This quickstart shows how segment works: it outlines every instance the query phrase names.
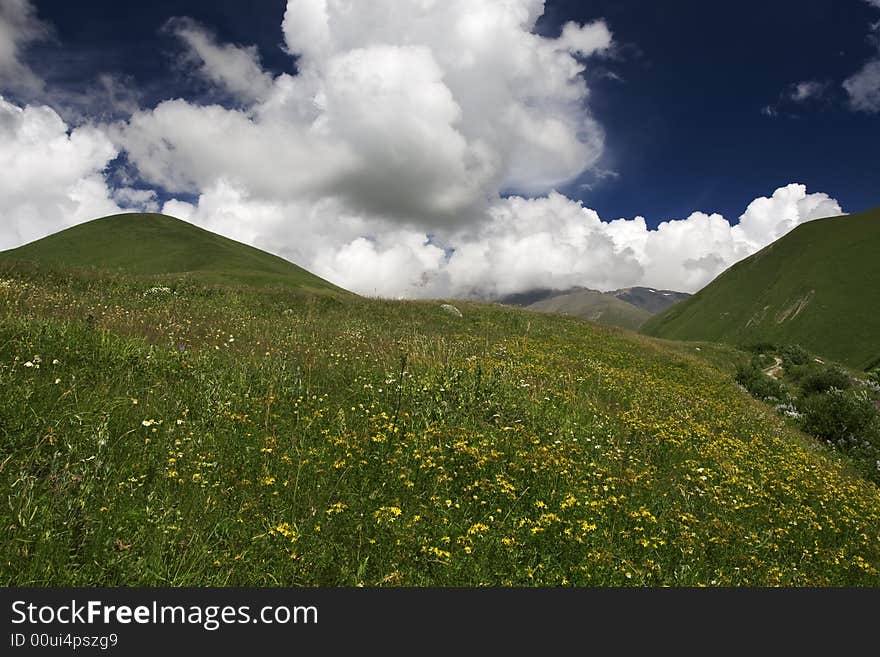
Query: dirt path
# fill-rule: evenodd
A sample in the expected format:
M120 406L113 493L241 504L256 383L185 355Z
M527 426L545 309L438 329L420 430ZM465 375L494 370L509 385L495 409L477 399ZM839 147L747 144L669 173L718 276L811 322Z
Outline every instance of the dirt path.
M765 369L764 373L774 379L779 379L781 374L783 370L782 365L782 359L776 355L774 358L775 361L773 365Z

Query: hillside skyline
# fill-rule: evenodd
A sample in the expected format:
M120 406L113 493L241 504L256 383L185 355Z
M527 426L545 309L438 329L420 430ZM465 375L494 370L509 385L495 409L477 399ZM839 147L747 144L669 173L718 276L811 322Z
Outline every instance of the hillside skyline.
M0 250L15 247L73 225L122 211L162 212L286 258L348 290L377 296L494 298L541 288L610 290L641 285L695 293L724 270L807 221L864 210L877 204L869 157L876 149L880 86L877 2L861 0L711 10L688 1L669 10L643 6L629 18L620 3L514 2L376 3L346 11L341 3L306 0L266 3L247 16L233 2L169 1L124 12L103 1L68 3L0 0L0 164L9 174L0 186ZM812 40L810 51L789 57L799 39ZM697 34L692 47L681 45L682 37Z

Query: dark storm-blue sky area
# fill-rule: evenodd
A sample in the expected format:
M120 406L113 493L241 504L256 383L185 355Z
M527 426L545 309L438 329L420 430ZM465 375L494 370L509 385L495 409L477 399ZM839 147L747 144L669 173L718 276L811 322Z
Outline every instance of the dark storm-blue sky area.
M662 220L685 217L693 211L718 212L734 222L750 201L790 182L806 183L809 192L823 191L836 198L847 213L880 205L877 157L880 152L880 115L852 111L841 83L878 52L869 39L872 23L880 20L880 12L861 0L807 0L738 2L607 0L584 2L550 0L536 30L555 37L567 21L588 22L602 17L613 32L616 45L611 55L587 61L591 111L606 132L606 149L599 168L612 174L597 177L593 172L559 190L595 209L604 219L644 215L652 228ZM36 3L40 17L55 26L55 40L32 47L28 60L51 84L72 90L102 72L126 76L146 107L168 98L211 99L211 90L174 65L178 44L160 30L171 16L189 16L212 28L221 41L258 46L264 67L274 73L295 72L295 61L283 50L280 26L285 0L262 0L247 7L237 0L156 0L149 2L43 0ZM811 80L826 85L822 97L799 103L785 98L795 83Z

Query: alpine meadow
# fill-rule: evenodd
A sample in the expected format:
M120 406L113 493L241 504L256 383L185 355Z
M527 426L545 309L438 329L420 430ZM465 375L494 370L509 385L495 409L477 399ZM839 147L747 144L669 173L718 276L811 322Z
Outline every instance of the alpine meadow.
M255 288L207 262L213 283L181 274L218 238L166 217L108 217L4 256L0 334L0 415L3 419L3 578L5 585L300 586L577 585L873 585L878 584L880 491L844 454L805 435L782 416L738 388L732 374L740 352L706 344L666 343L581 321L488 304L455 302L463 317L445 312L439 303L370 300L318 286L297 270L302 287L279 283ZM129 273L119 257L131 244L103 241L89 268L62 266L82 254L78 237L109 222L105 235L136 220L142 223L137 250L165 253L164 265L174 274L143 273L143 263L133 256ZM222 240L230 262L263 261L251 248ZM162 251L166 229L174 230L176 252Z
M681 642L673 624L753 641L775 631L812 640L817 626L851 639L871 605L804 598L805 606L740 603L726 614L699 594L684 594L694 611L658 600L647 589L880 588L880 0L787 0L729 3L622 0L168 0L153 2L0 0L0 582L12 608L11 647L95 647L113 631L123 652L183 647L188 632L202 653L302 647L309 637L325 652L339 638L389 647L447 640L455 651L479 634L495 653L531 634L546 653L601 638L620 644L617 622L654 641ZM782 608L810 632L786 633Z

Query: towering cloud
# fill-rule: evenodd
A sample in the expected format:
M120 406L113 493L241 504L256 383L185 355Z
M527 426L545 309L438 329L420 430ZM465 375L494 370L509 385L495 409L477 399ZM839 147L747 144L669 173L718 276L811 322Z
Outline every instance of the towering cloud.
M337 0L290 0L282 25L288 50L297 57L298 75L270 78L259 69L259 58L253 49L220 44L193 22L177 18L168 27L188 45L188 56L206 77L252 103L239 110L174 101L137 114L115 134L147 180L172 191L202 192L224 180L264 200L337 200L347 209L380 220L437 230L478 219L503 189L539 194L578 175L597 160L603 149L602 131L586 110L587 89L581 59L611 46L611 36L605 24L566 25L559 39L546 39L531 32L544 4L533 0L454 0L443 2L384 0L367 3L350 3Z

